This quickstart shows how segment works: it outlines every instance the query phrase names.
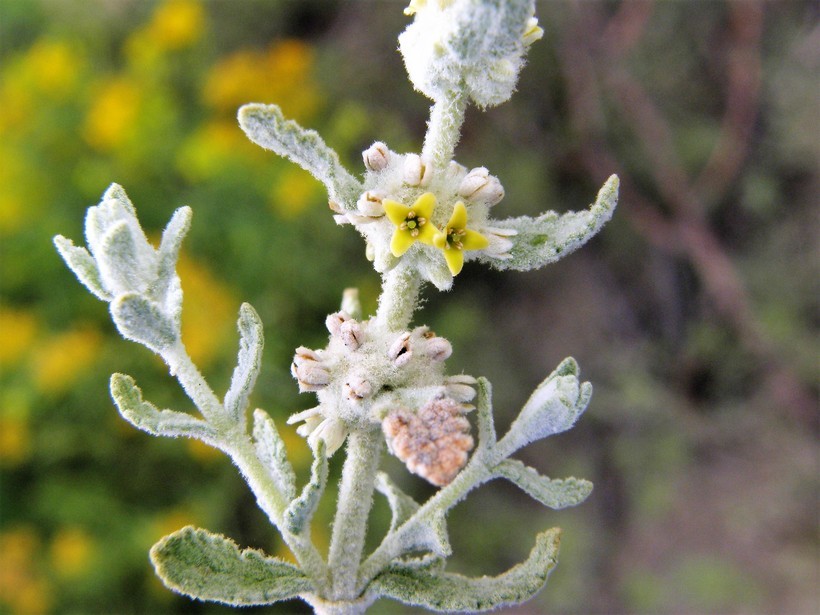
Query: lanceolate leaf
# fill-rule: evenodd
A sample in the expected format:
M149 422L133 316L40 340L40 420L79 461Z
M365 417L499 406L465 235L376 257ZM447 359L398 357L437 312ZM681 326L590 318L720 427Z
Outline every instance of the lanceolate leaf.
M136 427L153 435L172 437L189 437L198 439L215 446L218 439L216 431L206 422L188 414L170 410L159 410L152 404L143 399L142 392L131 377L123 374L116 373L111 376L110 388L113 398L123 418Z
M322 139L316 131L305 129L292 120L286 120L277 105L248 104L240 108L238 119L241 127L253 142L280 155L289 159L306 170L326 186L331 199L346 209L353 209L362 187L360 183L342 166L336 153Z
M248 399L252 391L261 367L261 361L264 342L263 337L263 327L258 315L249 304L245 303L241 306L238 327L240 334L240 346L237 365L233 373L231 384L224 400L225 410L238 421L244 423L244 414L248 404Z
M619 182L618 177L613 174L600 190L594 204L587 210L560 215L553 211L548 212L535 219L525 216L503 220L493 220L493 225L499 228L513 230L518 233L512 237L513 245L508 259L494 259L488 256L479 256L479 259L500 270L510 269L523 271L538 268L558 260L571 253L591 239L612 216L617 203Z
M469 578L457 574L439 573L421 568L411 568L399 566L392 566L375 578L368 588L368 592L379 596L392 598L408 604L417 605L438 612L486 611L508 605L521 603L531 598L542 589L555 566L560 539L560 529L554 528L539 535L535 546L526 561L496 577Z
M117 297L110 305L112 317L119 331L125 338L142 344L158 354L175 343L177 339L177 331L173 323L162 311L159 305L140 294L132 293L125 293Z
M180 207L174 214L164 230L158 252L159 257L158 276L155 285L156 299L166 301L169 294L174 292L176 269L182 242L190 227L192 215L191 207Z
M188 526L166 537L152 547L150 557L158 575L166 586L177 592L197 599L219 602L234 606L264 605L294 598L313 591L312 583L302 572L292 565L254 550L240 550L234 542L222 536Z
M285 446L276 428L274 421L262 409L258 409L254 411L253 432L253 437L256 454L265 466L285 500L290 501L295 498L295 476L291 465L286 455Z
M64 261L85 287L97 297L104 301L110 301L114 297L104 289L99 270L95 261L86 248L75 246L72 241L58 234L54 239L55 245Z
M304 488L300 496L289 505L284 514L285 521L288 531L294 534L300 534L310 521L315 511L326 485L328 470L327 458L324 440L320 440L314 454L314 461L312 465L310 481Z
M390 478L385 472L378 472L376 484L376 489L387 498L392 513L392 517L389 532L393 531L407 520L419 509L420 505L408 495L401 490Z
M556 510L580 504L589 496L593 487L592 483L586 480L572 477L565 479L551 479L538 473L535 469L527 466L519 461L507 459L498 464L493 470L496 475L511 481L536 500L545 506Z

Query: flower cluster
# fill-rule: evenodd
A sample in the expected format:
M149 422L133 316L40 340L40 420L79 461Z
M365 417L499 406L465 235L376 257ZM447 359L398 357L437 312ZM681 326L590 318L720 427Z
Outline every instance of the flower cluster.
M363 152L365 167L364 190L357 201L355 211L348 211L333 203L337 223L352 223L367 240L367 253L378 271L385 272L402 263L417 270L423 279L430 281L440 289L451 287L453 277L461 271L465 261L481 254L492 259L503 260L510 258L511 239L518 231L495 227L489 217L490 209L504 198L504 189L499 180L483 166L470 170L452 160L445 168L436 168L419 154L401 154L391 151L383 142L376 142Z
M389 332L375 328L370 321L358 321L342 310L327 317L326 325L330 333L328 347L318 350L298 347L290 369L302 392L316 392L319 406L291 415L288 423L303 423L296 429L315 450L320 440L324 441L329 456L339 449L350 431L366 425L382 425L392 451L407 464L408 468L438 485L447 484L467 461L466 453L473 447L468 424L462 415L473 408L469 403L475 396L475 379L468 375L444 376L444 362L452 352L451 343L423 326L409 331ZM462 454L429 451L421 460L422 443L442 430L459 435L457 448Z

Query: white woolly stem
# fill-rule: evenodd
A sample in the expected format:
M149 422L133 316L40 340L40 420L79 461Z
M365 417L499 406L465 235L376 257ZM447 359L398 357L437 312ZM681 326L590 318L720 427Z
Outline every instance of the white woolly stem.
M430 117L422 151L422 157L432 163L434 167L442 168L448 164L453 157L455 148L459 140L461 127L464 120L467 101L465 95L458 93L452 94L435 102L431 108Z
M373 500L373 493L384 439L378 427L367 427L352 431L347 440L347 454L340 483L337 509L333 527L328 563L331 571L333 582L333 596L336 601L355 600L357 596L357 577L365 542L367 523Z
M377 325L394 331L406 329L411 320L417 304L421 283L418 271L400 264L383 275L383 286L375 319Z
M181 341L163 352L162 356L186 393L207 420L218 432L221 437L220 448L231 457L256 497L259 507L280 531L284 540L293 553L305 573L323 590L329 583L327 567L318 551L306 535L298 536L289 533L282 522L283 514L287 501L271 478L268 470L260 460L248 435L225 410L222 404L195 365Z

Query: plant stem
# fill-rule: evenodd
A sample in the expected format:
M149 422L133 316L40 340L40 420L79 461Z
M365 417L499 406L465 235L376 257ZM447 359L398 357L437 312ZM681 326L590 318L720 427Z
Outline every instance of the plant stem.
M443 514L464 498L468 492L494 477L481 455L474 455L469 464L458 474L454 480L426 502L404 523L386 537L378 547L361 566L358 581L359 592L378 574L388 566L391 561L402 554L403 537L421 523L429 523L437 513Z
M463 94L455 92L437 102L431 107L430 118L421 156L429 161L436 167L441 168L448 164L453 157L455 147L460 137L460 132L464 119L466 107L466 98Z
M383 443L383 437L378 427L367 426L351 431L347 441L347 454L340 483L337 508L332 534L328 563L333 579L333 600L353 600L357 598L357 574L364 547L368 519L372 504L375 480L379 465Z
M281 519L287 503L257 455L254 447L244 428L244 422L238 423L225 411L224 407L193 362L181 342L161 354L186 393L203 415L222 437L221 448L230 456L239 469L254 494L261 509L278 529L305 573L322 589L328 586L327 567L306 533L299 536L287 532Z
M383 275L383 289L379 300L377 312L375 318L377 325L394 331L406 329L410 322L418 300L418 296L421 286L421 281L417 271L404 265L400 264Z

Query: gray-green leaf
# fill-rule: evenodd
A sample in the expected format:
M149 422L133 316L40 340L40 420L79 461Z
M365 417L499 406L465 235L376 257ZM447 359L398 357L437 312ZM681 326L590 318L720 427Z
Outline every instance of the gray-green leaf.
M285 500L289 502L295 498L295 474L287 457L284 443L280 436L273 420L261 409L254 410L253 434L254 446L258 457L265 467Z
M312 465L310 481L304 488L300 496L291 502L285 511L284 518L288 531L294 534L300 534L310 521L318 505L326 485L328 469L325 440L319 440L314 452L314 461Z
M90 292L103 301L111 301L114 297L104 288L96 262L86 248L75 246L72 241L58 234L54 239L54 243L59 253L67 265L80 281Z
M387 498L392 513L392 517L389 532L392 532L410 518L421 506L411 497L402 491L390 478L384 471L377 474L376 489Z
M240 108L238 116L240 125L251 141L284 157L289 159L303 168L325 185L331 199L346 209L353 210L357 199L362 190L362 186L341 164L335 151L331 149L315 131L306 129L291 120L286 120L278 106L258 104L246 104Z
M119 331L125 338L142 344L157 353L161 353L165 349L177 342L178 333L173 321L165 315L158 304L137 293L126 293L117 297L110 305L112 317Z
M162 539L151 548L150 556L157 574L166 586L177 592L200 600L213 601L235 606L265 605L294 598L314 590L312 583L302 572L292 565L252 549L240 550L236 544L228 538L188 526Z
M237 365L234 371L229 389L225 396L224 405L229 414L239 422L244 424L244 413L248 406L248 399L255 385L261 366L262 353L264 344L263 326L257 312L248 304L244 302L240 308L240 316L237 324L240 334L240 346Z
M158 275L154 287L155 296L166 304L169 310L174 313L174 319L178 321L181 314L181 292L177 292L179 285L176 269L182 242L190 227L192 215L191 207L182 207L176 210L163 233L158 253Z
M492 225L501 229L514 230L518 233L511 237L513 244L509 259L496 259L484 254L479 254L479 259L499 270L515 270L524 271L534 269L556 261L573 252L593 237L612 216L617 204L619 183L618 176L612 175L598 193L595 203L589 209L579 212L569 212L560 216L555 211L550 211L534 219L526 216L497 221L493 220Z
M480 377L477 380L477 422L479 441L479 449L484 454L491 455L495 446L497 439L492 411L492 387L490 382L486 378Z
M593 486L589 481L572 477L565 479L551 479L540 474L534 469L517 460L508 459L498 464L493 470L495 475L511 481L533 498L545 506L556 510L577 505L584 501L591 493Z
M417 605L437 612L486 611L507 605L518 604L530 599L542 589L556 564L560 538L560 529L553 528L537 536L536 544L526 561L495 577L470 578L450 573L438 573L420 568L392 566L375 578L368 588L368 592L374 595L392 598L406 604Z
M217 446L218 436L215 430L206 422L188 414L170 410L160 410L150 403L144 400L140 389L135 383L134 379L124 374L116 373L111 376L110 385L111 394L123 418L136 427L153 435L159 436L196 438L213 446Z

